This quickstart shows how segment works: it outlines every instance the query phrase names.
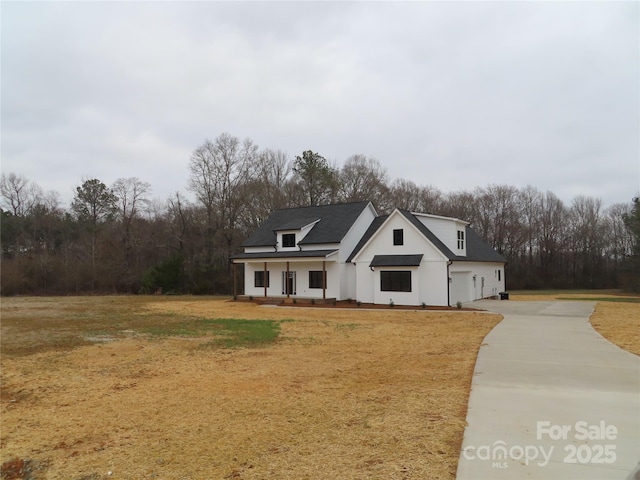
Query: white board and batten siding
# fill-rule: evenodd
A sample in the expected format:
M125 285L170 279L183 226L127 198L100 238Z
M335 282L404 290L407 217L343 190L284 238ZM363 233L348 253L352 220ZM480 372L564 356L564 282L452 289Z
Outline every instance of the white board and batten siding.
M458 235L459 230L464 232L468 223L457 219L436 216L436 215L412 213L414 216L430 230L455 254L461 256L466 256L466 240L461 243L462 248L459 248Z
M354 204L330 206L331 216L327 214L326 206L284 210L274 216L274 222L265 224L245 249L244 255L238 255L237 261L245 265L245 295L278 297L288 293L283 285L296 285L294 295L307 298L319 298L352 299L367 303L385 304L446 306L496 296L505 291L505 260L483 242L465 221L429 214L413 213L396 209L389 216L379 217L369 202L353 212ZM295 245L283 247L282 234L294 233L296 237ZM270 276L268 288L254 285L260 282L265 264ZM317 273L324 268L327 276L326 289L317 288L321 282ZM339 213L347 211L352 216L347 226ZM275 245L270 245L271 232L276 232ZM340 240L329 232L340 232ZM398 275L382 272L410 272ZM310 238L315 227L318 234ZM299 230L289 230L297 225ZM291 275L287 278L287 269Z
M459 302L467 302L497 296L505 290L504 271L504 264L488 262L483 263L477 262L454 262L450 268L450 305L455 305Z
M446 268L447 260L445 256L399 213L394 212L358 254L355 258L357 284L356 299L366 303L387 304L392 302L397 305L419 305L423 304L447 306L447 273ZM411 292L397 292L381 291L380 271L411 271ZM422 260L419 266L412 267L402 266L369 268L374 256L382 253L389 255L407 255L422 254ZM403 245L393 245L393 230L403 229Z

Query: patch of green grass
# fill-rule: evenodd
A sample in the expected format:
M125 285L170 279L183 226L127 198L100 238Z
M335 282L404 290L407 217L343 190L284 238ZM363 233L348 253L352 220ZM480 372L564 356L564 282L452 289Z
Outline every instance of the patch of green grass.
M248 325L240 320L208 320L171 313L161 313L148 310L145 305L151 300L156 301L178 302L190 300L179 297L161 298L141 296L97 297L39 297L2 299L0 349L3 357L16 357L51 351L62 351L96 343L90 337L105 336L119 339L145 333L157 336L190 336L207 335L220 337L219 345L239 346L266 343L278 337L280 326L278 322L250 320L245 322L268 322ZM228 322L238 322L229 327Z
M222 333L227 337L220 339L224 347L229 348L264 345L275 341L280 333L280 323L272 320L247 320L225 319L219 319L214 321L216 326L223 328Z
M280 333L280 322L272 320L218 319L196 319L177 323L151 326L145 329L145 333L157 336L180 336L203 337L214 336L213 340L207 343L208 345L229 348L264 345L275 341Z

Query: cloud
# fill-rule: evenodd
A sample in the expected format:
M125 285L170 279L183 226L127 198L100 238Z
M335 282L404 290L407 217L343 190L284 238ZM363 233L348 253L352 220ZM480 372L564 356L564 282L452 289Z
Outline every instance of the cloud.
M85 176L97 177L107 183L119 177L137 176L151 184L160 199L187 187L189 154L204 140L225 132L252 139L261 146L284 149L292 156L311 148L338 164L356 152L379 158L392 176L453 191L491 184L530 185L556 193L566 201L578 193L604 198L606 203L628 201L640 188L639 7L637 3L567 2L159 2L9 3L2 4L2 170L19 172L47 188L57 189L64 195Z

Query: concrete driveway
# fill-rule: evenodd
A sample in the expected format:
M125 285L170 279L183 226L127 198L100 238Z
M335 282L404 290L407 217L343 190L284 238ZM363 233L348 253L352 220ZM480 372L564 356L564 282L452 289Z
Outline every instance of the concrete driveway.
M473 302L471 306L503 314L505 319L486 336L477 360L468 407L467 422L457 474L457 480L544 479L609 480L630 478L640 459L640 358L619 348L603 338L592 328L588 320L595 306L594 302L564 301L542 302L494 301Z

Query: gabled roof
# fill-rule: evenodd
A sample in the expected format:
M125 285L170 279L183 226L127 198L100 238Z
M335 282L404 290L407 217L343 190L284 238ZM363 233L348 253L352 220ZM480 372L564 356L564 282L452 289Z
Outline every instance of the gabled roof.
M396 209L411 223L440 251L450 260L456 257L446 246L442 241L438 238L421 222L410 212L405 210ZM390 215L385 215L376 218L365 233L360 241L356 246L350 256L348 257L347 262L351 262L352 260L357 254L375 234L385 222Z
M440 251L450 260L456 259L456 256L434 233L415 216L410 212L406 210L398 209L401 214L406 218Z
M302 245L340 243L364 209L368 206L370 202L351 203L283 209L273 212L267 219L242 245L243 247L274 246L276 242L276 232L284 230L296 230L316 222L310 231L298 244Z
M351 254L349 256L346 262L350 263L355 256L364 246L385 221L389 215L382 215L375 218L374 219L363 236L358 243Z
M477 232L470 227L466 225L466 256L459 256L455 254L425 225L414 215L410 211L398 209L401 214L448 259L452 261L502 262L507 262L506 258L500 254L484 241ZM370 226L347 260L350 263L357 254L381 227L388 217L388 215L376 217Z

